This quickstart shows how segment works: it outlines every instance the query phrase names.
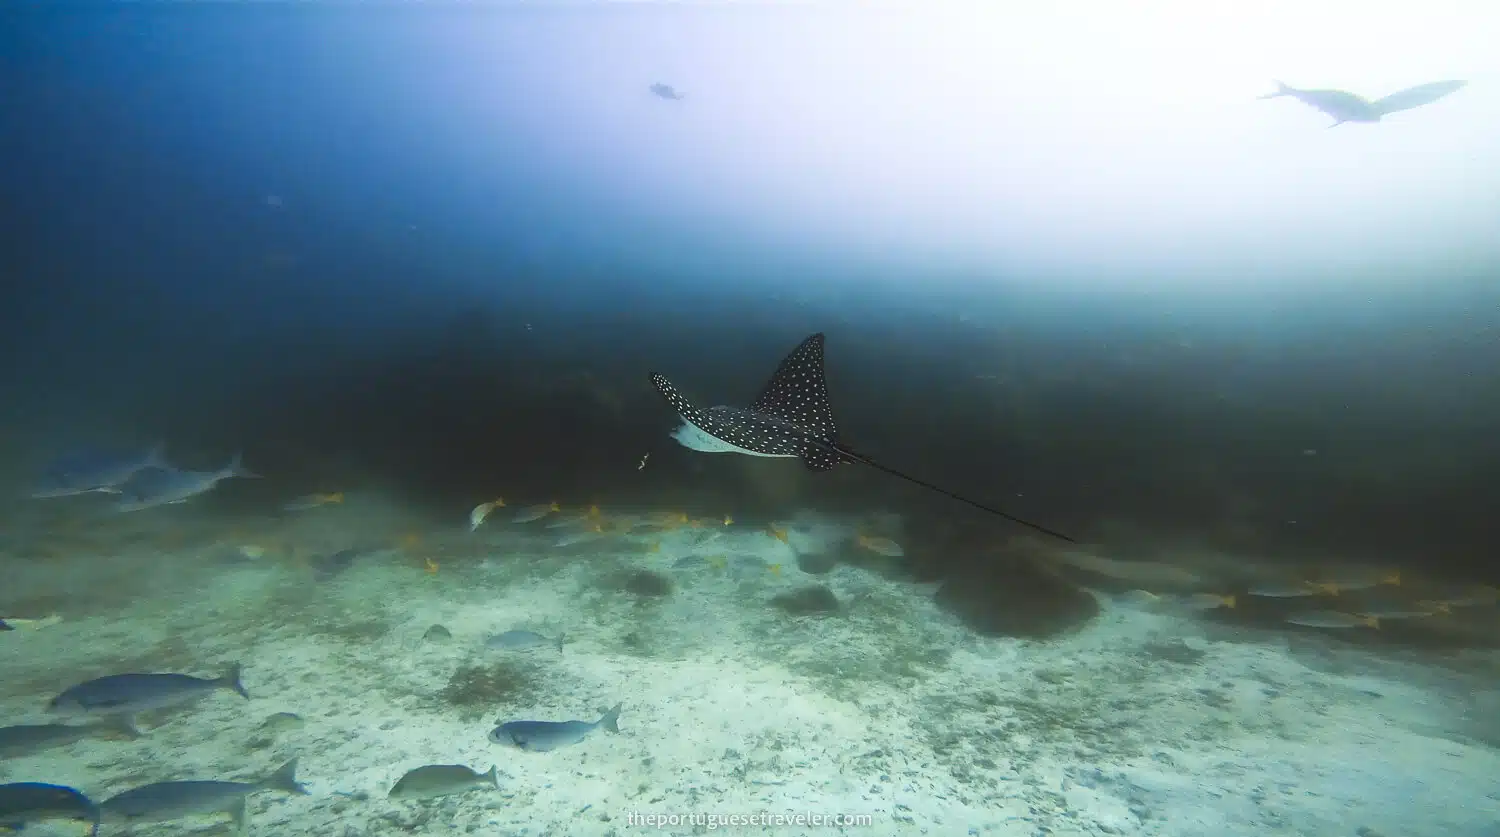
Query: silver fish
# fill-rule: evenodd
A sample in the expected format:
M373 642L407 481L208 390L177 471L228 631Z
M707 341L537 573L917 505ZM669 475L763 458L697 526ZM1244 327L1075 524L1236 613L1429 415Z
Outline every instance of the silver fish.
M100 819L99 807L78 791L67 786L30 782L0 784L0 830L21 832L28 824L59 820L85 822L90 824L90 836L97 835Z
M33 725L17 725L0 728L0 759L29 755L50 749L69 745L88 738L137 738L141 735L124 716L115 716L93 724L75 725L55 724Z
M160 823L193 816L228 813L242 834L245 826L245 800L250 794L265 790L276 790L295 795L307 795L307 790L295 779L296 759L292 759L262 779L252 782L214 781L177 781L156 783L128 790L105 801L100 806L103 821L114 823Z
M1316 611L1289 616L1284 620L1289 623L1302 626L1319 628L1342 629L1362 627L1377 628L1379 623L1378 619L1373 617L1332 611Z
M618 734L617 720L623 704L616 704L594 723L575 720L561 722L533 721L513 721L502 724L490 732L489 738L492 742L515 746L523 750L537 752L548 751L580 742L597 728L602 727L609 732Z
M540 504L520 509L512 519L512 523L527 523L542 519L556 510L555 506L551 504Z
M497 767L492 766L488 772L480 774L463 765L428 765L408 771L389 791L388 798L398 800L421 800L466 792L470 790L487 787L499 788Z
M1435 616L1437 612L1430 610L1418 610L1393 608L1391 609L1362 609L1359 615L1365 617L1379 621L1392 620L1419 619Z
M582 530L584 531L573 532L562 536L554 543L554 547L562 548L579 544L602 538L605 535L601 532L593 530Z
M220 678L200 678L176 673L127 673L98 678L70 687L47 704L50 711L66 716L93 716L124 715L179 706L198 700L217 690L229 689L247 699L249 695L240 682L241 666L235 662Z
M38 483L29 493L29 497L36 499L56 498L94 492L115 493L116 488L143 470L171 468L164 460L164 445L158 444L148 452L131 454L103 451L77 451L56 458L45 467Z
M1250 587L1246 592L1250 595L1271 598L1295 598L1315 596L1320 595L1322 591L1317 587L1307 582L1268 582Z
M489 637L485 642L485 647L497 650L528 651L544 647L555 647L560 653L563 649L565 637L561 632L555 639L549 638L535 632L524 630L511 630Z
M260 476L242 467L241 454L237 453L225 467L215 471L183 471L167 468L152 468L140 471L117 487L120 498L113 508L120 512L136 511L163 505L181 503L213 489L219 481L230 478L256 478Z

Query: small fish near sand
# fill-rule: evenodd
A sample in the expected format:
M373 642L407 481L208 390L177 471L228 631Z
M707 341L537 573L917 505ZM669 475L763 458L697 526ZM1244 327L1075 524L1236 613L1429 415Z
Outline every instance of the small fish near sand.
M346 548L330 553L313 557L309 561L315 581L324 582L332 579L342 574L351 568L357 559L367 554L367 550L352 548Z
M903 547L892 539L885 537L860 535L856 536L855 541L856 545L862 548L886 557L903 557L905 553Z
M1143 590L1135 590L1123 595L1122 599L1153 610L1165 611L1200 612L1224 608L1233 609L1237 604L1237 597L1232 594L1199 593L1176 595L1170 594L1160 595Z
M534 505L520 509L512 519L512 523L521 524L537 521L562 509L558 503L554 502L549 504Z
M105 676L70 687L48 703L49 711L68 717L128 716L133 714L182 706L220 690L230 690L249 700L249 695L241 683L241 666L235 662L220 678L202 678L172 673L130 673Z
M1315 611L1286 617L1285 622L1292 624L1307 627L1334 629L1365 628L1379 628L1379 619L1371 616L1330 611Z
M596 729L602 727L610 733L619 733L617 722L623 704L616 704L596 722L573 720L562 722L534 721L513 721L502 724L490 732L489 740L496 743L508 745L532 752L545 752L578 743Z
M1247 590L1247 595L1269 598L1294 598L1309 597L1321 595L1323 591L1313 584L1302 581L1278 582L1273 581L1256 584Z
M113 507L119 512L134 512L165 505L179 504L210 491L221 481L232 478L259 478L259 475L243 467L241 454L236 453L229 463L216 471L187 471L168 468L152 468L140 471L116 488L120 498Z
M33 499L46 499L80 495L93 492L116 493L116 487L126 482L139 472L149 469L170 469L164 458L164 445L159 444L150 450L125 453L101 450L78 450L59 456L45 466L37 483L27 495Z
M45 822L64 821L80 822L90 824L89 835L97 835L100 822L100 808L80 792L68 786L31 782L0 784L0 830L22 832L27 825Z
M478 773L463 765L427 765L407 772L388 792L388 799L406 801L430 799L462 793L481 788L499 788L497 768L493 765L487 773Z
M561 536L553 545L557 548L563 548L603 538L605 534L601 525L595 524L588 528Z
M70 745L86 739L129 740L139 738L140 734L124 716L112 716L97 723L73 725L60 724L18 725L0 728L0 758L11 758L30 755L51 749Z
M150 784L123 792L103 802L99 807L104 822L129 824L166 822L193 816L228 814L240 832L245 834L247 797L256 792L274 790L295 795L307 795L307 791L295 778L297 759L291 759L262 779L251 782L217 781L173 781Z
M340 504L344 503L344 492L333 492L331 493L315 493L304 495L282 506L282 511L293 512L306 511L323 506Z
M5 625L0 630L12 630L16 629L37 630L53 626L62 622L62 617L55 612L44 617L35 618L6 617L0 620L0 625Z
M559 653L564 649L565 635L561 633L554 639L535 632L524 630L510 630L490 637L485 640L485 647L495 650L516 651L531 651L541 648L555 648Z
M289 712L280 712L266 717L256 730L256 734L246 743L250 750L262 749L272 746L284 734L299 729L304 726L305 722L300 716Z
M479 504L471 510L469 517L470 531L475 532L493 511L506 505L503 498L496 498L495 500Z

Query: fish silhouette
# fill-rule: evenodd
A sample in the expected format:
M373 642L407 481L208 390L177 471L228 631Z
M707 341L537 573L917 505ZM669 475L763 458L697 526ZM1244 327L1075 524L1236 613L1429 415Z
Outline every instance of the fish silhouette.
M675 90L673 86L661 83L654 83L649 88L652 93L660 98L672 100L680 100L686 97L685 95Z
M1385 115L1430 104L1464 87L1468 83L1459 79L1424 84L1402 90L1373 101L1347 91L1332 89L1303 89L1295 88L1278 81L1276 91L1257 98L1268 99L1286 96L1291 97L1330 116L1336 120L1330 128L1348 122L1376 123Z
M713 453L731 452L752 456L798 458L812 471L827 471L842 463L859 463L920 486L1053 537L1073 543L1074 538L968 498L918 478L880 464L840 443L827 391L824 368L825 334L816 332L786 356L757 399L747 408L729 406L695 407L661 374L650 375L653 384L684 422L671 436L688 449Z

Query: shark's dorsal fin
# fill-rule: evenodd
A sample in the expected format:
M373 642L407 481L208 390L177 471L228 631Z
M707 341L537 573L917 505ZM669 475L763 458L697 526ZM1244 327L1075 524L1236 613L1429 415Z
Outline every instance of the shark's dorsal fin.
M829 400L824 371L825 335L820 332L810 336L784 358L777 370L750 408L754 412L775 416L826 441L836 441L837 431Z

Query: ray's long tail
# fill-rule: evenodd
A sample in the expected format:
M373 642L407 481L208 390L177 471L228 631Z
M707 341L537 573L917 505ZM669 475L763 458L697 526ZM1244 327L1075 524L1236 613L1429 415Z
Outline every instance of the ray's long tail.
M1069 543L1079 543L1074 538L1045 526L1018 517L1004 511L963 496L921 479L883 465L840 445L835 447L836 452L849 461L865 465L887 474L933 491L981 510L998 516L1041 533Z

